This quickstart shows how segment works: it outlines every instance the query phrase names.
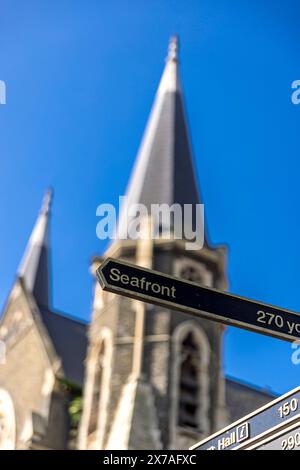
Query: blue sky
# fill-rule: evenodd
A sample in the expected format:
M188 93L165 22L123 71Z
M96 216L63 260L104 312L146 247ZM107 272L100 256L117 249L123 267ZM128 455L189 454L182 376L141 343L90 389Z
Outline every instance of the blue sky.
M0 0L0 80L5 80L7 88L7 104L0 107L0 305L4 303L38 211L45 188L51 185L55 191L52 224L53 305L58 309L83 318L89 317L92 292L89 262L92 255L103 252L105 244L96 238L96 206L103 202L115 203L124 192L164 63L169 36L177 31L181 41L181 74L199 182L204 199L209 235L212 244L227 244L229 248L228 269L231 292L300 312L300 251L299 186L300 154L299 150L300 106L291 104L291 82L300 78L299 41L299 0L213 0L94 1L72 0L32 1ZM291 364L291 344L231 328L225 334L225 373L258 385L270 387L278 393L299 385L300 366Z

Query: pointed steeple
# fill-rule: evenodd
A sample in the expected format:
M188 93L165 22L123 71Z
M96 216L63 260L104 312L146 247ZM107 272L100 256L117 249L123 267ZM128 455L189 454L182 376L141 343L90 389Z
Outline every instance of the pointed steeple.
M49 258L48 235L49 217L52 198L52 190L48 190L45 195L41 209L27 245L23 258L19 267L18 274L22 279L27 290L31 292L39 305L45 306L49 306Z
M148 207L152 204L159 204L166 203L170 205L177 203L181 205L186 204L196 204L200 202L186 120L179 75L178 40L176 36L171 38L165 67L155 98L128 187L126 192L127 200L121 211L119 221L119 229L121 234L128 207L140 202Z

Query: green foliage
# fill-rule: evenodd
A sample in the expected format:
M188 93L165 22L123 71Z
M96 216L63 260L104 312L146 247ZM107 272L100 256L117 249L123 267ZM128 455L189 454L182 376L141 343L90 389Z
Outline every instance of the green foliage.
M70 432L70 447L75 447L76 443L75 445L79 425L81 417L83 405L82 391L81 387L69 381L64 378L60 378L59 381L61 390L63 390L69 397L68 413L69 413L71 427Z
M72 428L77 428L79 424L81 416L83 403L82 402L82 397L83 396L79 395L73 398L70 402L69 407L69 412L71 423Z

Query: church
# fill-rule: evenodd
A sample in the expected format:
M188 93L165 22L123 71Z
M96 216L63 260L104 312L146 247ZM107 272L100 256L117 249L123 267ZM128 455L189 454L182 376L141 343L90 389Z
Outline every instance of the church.
M0 319L0 343L5 351L5 359L0 366L0 449L134 449L187 449L204 437L272 400L274 396L268 392L225 377L223 370L223 338L225 326L211 321L192 318L182 313L102 291L95 278L95 271L104 259L109 256L223 290L227 290L226 247L211 247L206 235L202 250L186 250L184 240L173 238L117 239L111 242L104 254L94 256L91 269L95 279L90 323L86 324L67 313L54 310L50 301L50 246L49 227L52 195L49 190L46 195ZM198 204L202 202L195 172L179 73L178 41L175 36L170 42L166 62L126 193L128 204L144 204L147 208L154 204ZM124 215L121 210L118 223L122 226ZM150 221L145 221L145 231L149 228Z

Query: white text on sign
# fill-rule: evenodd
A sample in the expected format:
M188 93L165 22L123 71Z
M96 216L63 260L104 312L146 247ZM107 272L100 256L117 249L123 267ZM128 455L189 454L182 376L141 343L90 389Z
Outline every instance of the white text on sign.
M284 328L285 324L287 326L289 335L294 333L294 331L300 334L300 323L296 323L288 320L285 320L283 316L279 314L275 314L271 313L260 310L257 313L257 321L258 323L262 323L266 325L275 325L279 328Z
M170 298L176 299L176 288L173 286L171 287L158 284L148 280L145 276L140 278L135 276L130 276L126 274L121 274L120 270L116 268L112 268L110 272L110 279L114 281L119 282L124 285L129 285L140 289L146 292L152 292L156 294L160 294Z

